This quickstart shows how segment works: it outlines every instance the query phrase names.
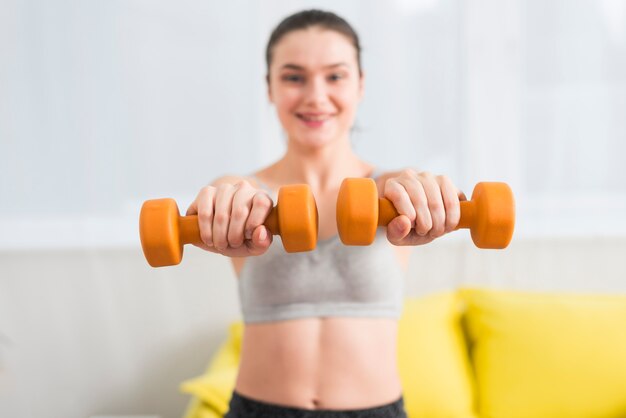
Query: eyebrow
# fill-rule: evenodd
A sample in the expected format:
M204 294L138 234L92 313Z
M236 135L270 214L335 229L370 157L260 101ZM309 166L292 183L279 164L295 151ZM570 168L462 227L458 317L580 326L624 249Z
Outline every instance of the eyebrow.
M306 69L303 67L295 64L291 64L289 63L282 66L281 69L289 69L301 71L303 71ZM342 66L344 66L348 67L347 63L341 62L339 63L331 64L324 67L325 69L334 68Z

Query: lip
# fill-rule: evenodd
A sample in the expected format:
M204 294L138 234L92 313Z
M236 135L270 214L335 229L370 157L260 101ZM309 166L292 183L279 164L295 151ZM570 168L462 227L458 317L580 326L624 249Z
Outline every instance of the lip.
M296 117L306 126L312 128L317 128L321 127L335 115L330 113L314 112L303 112L301 113L295 113Z

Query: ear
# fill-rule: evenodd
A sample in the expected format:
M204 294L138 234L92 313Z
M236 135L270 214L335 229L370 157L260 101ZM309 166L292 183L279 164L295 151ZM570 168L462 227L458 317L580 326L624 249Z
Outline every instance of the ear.
M267 91L268 99L270 103L273 103L273 99L272 97L271 90L270 77L268 73L265 78L266 78Z
M363 99L364 94L365 80L365 72L361 71L361 73L359 79L359 88L358 86L359 92L359 101Z

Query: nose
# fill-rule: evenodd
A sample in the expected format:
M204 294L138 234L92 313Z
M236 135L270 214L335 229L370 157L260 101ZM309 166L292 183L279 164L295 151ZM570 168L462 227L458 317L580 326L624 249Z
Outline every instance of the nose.
M325 80L323 77L313 77L310 81L306 86L305 93L305 101L307 105L320 105L325 103L328 99L328 92Z

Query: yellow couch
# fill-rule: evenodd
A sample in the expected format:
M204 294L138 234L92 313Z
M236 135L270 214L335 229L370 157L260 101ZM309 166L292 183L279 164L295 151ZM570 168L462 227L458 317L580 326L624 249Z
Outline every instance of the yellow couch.
M400 324L398 357L406 410L410 418L626 418L626 295L595 295L587 294L514 292L483 289L461 289L455 291L406 300ZM183 383L180 389L193 396L184 418L220 418L226 411L237 373L243 324L235 323L230 326L228 337L214 357L204 375Z

